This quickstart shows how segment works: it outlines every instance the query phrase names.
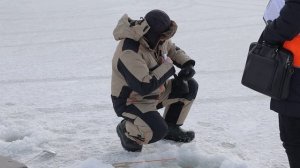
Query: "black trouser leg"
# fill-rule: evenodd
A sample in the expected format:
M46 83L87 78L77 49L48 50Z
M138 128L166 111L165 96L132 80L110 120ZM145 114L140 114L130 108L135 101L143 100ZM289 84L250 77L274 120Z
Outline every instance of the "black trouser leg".
M182 125L182 122L186 116L188 114L184 115L181 114L188 113L190 108L191 104L186 103L179 101L177 102L172 103L174 104L170 104L168 108L166 108L165 115L165 119L167 123L176 124L177 124L179 119L181 124L178 125ZM193 79L189 79L191 80L187 81L187 85L189 92L187 93L182 94L180 91L181 89L180 85L178 86L176 86L176 80L181 80L179 79L174 79L172 82L172 89L170 94L168 97L168 99L176 99L183 98L187 101L186 102L188 101L192 103L193 101L196 97L198 89L198 83Z
M286 150L287 155L289 160L290 168L300 168L300 118L290 117L283 115L279 114L279 120L280 136L283 143L283 145Z

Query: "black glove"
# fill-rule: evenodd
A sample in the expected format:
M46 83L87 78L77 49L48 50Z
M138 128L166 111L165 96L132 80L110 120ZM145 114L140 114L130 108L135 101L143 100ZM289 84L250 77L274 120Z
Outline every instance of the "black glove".
M184 66L178 74L178 77L181 79L186 80L190 80L195 74L194 66L192 65L188 65Z

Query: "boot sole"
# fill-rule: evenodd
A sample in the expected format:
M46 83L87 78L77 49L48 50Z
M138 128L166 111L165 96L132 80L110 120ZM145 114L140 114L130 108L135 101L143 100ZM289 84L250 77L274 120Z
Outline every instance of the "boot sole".
M195 134L193 134L193 136L189 138L184 138L186 139L183 138L181 139L177 137L173 136L167 136L163 138L166 140L170 140L175 142L184 143L188 143L194 140L195 136Z
M180 143L191 143L189 142L193 141L194 137L193 139L179 140L174 137L165 137L164 140L168 140Z

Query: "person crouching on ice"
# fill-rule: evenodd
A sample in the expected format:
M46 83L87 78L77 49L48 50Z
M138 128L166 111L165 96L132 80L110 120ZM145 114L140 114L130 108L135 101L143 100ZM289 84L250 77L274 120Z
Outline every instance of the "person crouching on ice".
M187 54L173 43L169 40L175 33L177 29L176 23L170 19L168 15L163 11L159 10L152 10L145 15L141 20L133 20L125 14L119 21L113 33L114 37L119 43L116 49L112 62L112 70L111 95L114 109L117 115L124 118L117 126L116 130L122 145L125 150L135 152L140 152L144 144L153 143L162 139L171 140L186 143L192 141L196 134L192 131L186 131L180 128L183 124L187 116L198 91L198 83L192 78L195 73L194 67L195 63ZM173 64L182 69L174 79L168 79L176 73ZM164 116L162 117L157 110L165 106Z

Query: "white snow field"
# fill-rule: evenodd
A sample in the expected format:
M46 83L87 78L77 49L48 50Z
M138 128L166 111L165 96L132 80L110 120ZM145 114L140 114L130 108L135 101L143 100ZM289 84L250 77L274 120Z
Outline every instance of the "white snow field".
M268 0L153 0L149 1L127 0L0 0L0 143L0 155L7 156L24 163L32 168L111 168L113 163L178 158L167 164L162 162L132 164L131 167L234 168L288 168L288 161L279 137L277 114L269 110L269 98L243 87L240 83L249 44L257 40L264 27L262 16ZM162 141L144 146L142 153L131 153L123 150L115 130L116 126L121 119L116 116L113 110L110 95L111 60L117 43L113 38L112 32L120 17L126 12L132 19L138 19L152 9L164 9L179 26L178 31L173 40L178 46L186 51L196 62L196 79L199 84L199 93L183 128L192 129L196 132L196 139L191 144L178 144L166 141Z

